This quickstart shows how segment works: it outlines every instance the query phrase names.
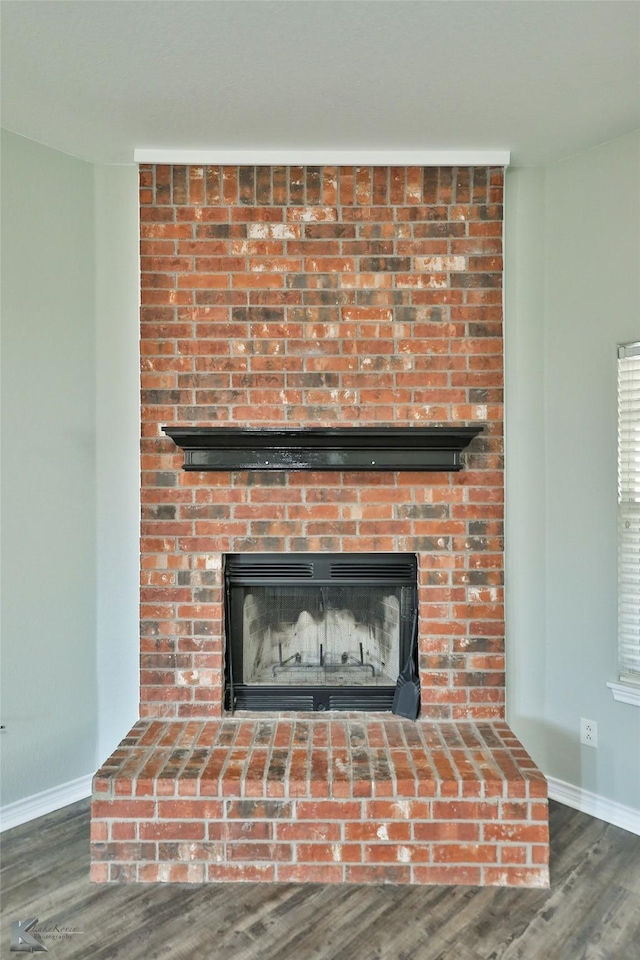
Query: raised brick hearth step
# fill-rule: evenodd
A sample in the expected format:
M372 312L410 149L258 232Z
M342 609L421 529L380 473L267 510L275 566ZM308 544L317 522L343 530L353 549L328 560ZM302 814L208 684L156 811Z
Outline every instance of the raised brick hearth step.
M206 721L140 720L95 776L92 810L92 880L200 882L246 881L450 884L548 886L548 815L545 779L504 722L412 722L385 715L344 714L337 719L310 714L289 718L264 715Z

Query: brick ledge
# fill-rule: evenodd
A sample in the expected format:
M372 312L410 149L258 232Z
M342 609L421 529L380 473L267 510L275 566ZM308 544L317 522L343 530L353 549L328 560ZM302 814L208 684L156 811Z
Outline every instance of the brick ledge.
M415 723L386 715L341 715L339 719L314 714L289 718L265 716L189 722L140 721L94 778L91 878L96 881L175 882L222 882L231 881L456 884L544 887L548 885L548 811L545 780L504 722Z
M104 796L131 791L134 796L157 794L164 796L312 797L333 798L366 797L547 797L546 780L505 722L413 722L386 715L352 713L318 719L318 714L298 715L294 718L264 714L213 721L180 721L140 720L94 777L94 794Z

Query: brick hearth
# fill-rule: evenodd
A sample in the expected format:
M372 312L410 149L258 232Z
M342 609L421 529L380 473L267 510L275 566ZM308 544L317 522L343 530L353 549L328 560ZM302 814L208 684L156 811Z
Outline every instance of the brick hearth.
M93 880L204 882L239 881L497 884L547 886L548 830L545 780L504 723L416 723L391 717L352 715L328 718L312 714L289 719L266 717L200 722L140 721L96 776L92 818Z
M94 879L268 879L541 884L547 881L544 782L504 724L502 213L502 168L219 167L141 167L141 721L95 779ZM417 554L421 712L417 725L384 715L223 719L224 554L246 552L400 552ZM471 426L483 428L463 455L464 469L456 472L184 472L181 452L161 430L166 425L234 427Z

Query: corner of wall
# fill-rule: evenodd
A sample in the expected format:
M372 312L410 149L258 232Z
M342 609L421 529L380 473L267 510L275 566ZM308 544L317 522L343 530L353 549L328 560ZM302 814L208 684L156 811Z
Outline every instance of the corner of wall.
M2 223L3 399L3 605L3 736L3 802L11 804L87 775L93 766L96 736L95 581L95 374L93 173L90 164L4 130L2 140L3 219Z
M96 349L97 599L98 731L96 765L100 765L138 717L138 688L139 472L139 365L138 172L136 165L118 166L96 165L94 201L96 226Z
M545 171L543 167L509 169L506 179L505 235L505 410L506 500L505 517L507 656L507 719L537 762L544 766L547 753L547 740L544 721L546 662L545 624L545 480L544 391L544 291Z

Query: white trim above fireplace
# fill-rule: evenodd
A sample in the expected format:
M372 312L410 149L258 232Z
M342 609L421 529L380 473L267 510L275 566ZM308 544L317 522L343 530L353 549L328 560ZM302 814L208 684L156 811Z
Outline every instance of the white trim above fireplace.
M209 165L360 166L417 166L426 167L449 166L510 166L510 150L368 150L358 149L341 151L328 149L316 150L215 149L207 150L168 149L150 147L134 149L134 162L139 163L186 165Z

